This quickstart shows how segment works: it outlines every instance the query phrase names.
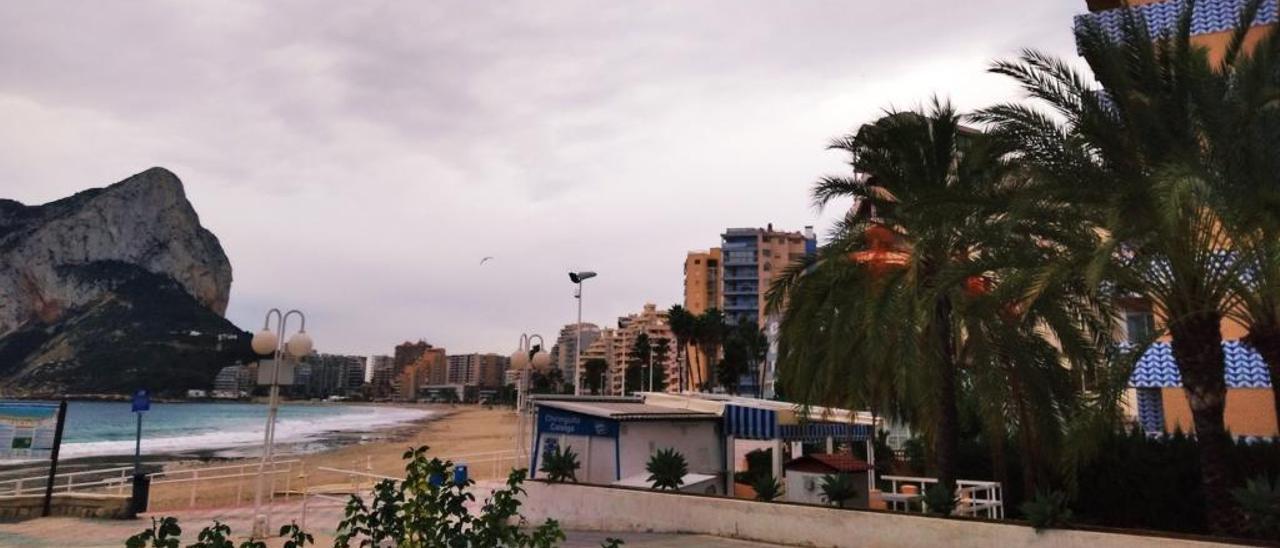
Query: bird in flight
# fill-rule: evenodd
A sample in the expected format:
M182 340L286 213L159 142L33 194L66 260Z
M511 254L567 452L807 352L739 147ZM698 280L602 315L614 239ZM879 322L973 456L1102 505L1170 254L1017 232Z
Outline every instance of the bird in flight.
M491 256L486 256L480 261L480 265L484 265L485 263L494 258Z

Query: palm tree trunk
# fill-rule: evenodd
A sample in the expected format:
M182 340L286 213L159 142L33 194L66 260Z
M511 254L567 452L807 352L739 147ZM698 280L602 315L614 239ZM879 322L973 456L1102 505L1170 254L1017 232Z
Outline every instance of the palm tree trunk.
M958 382L953 329L951 323L951 302L945 298L938 301L935 307L934 330L939 351L937 388L934 395L938 412L934 445L935 461L939 483L949 489L954 488L958 456L958 439L959 433L957 396Z
M1231 464L1231 441L1224 425L1226 390L1224 374L1224 355L1220 328L1221 314L1200 312L1171 315L1181 319L1170 325L1172 354L1178 365L1183 387L1192 412L1201 469L1201 480L1207 506L1206 519L1211 530L1220 533L1230 533L1238 529L1239 522L1234 502L1229 490L1234 484L1234 470Z
M1250 326L1246 342L1260 354L1268 368L1273 396L1274 409L1278 428L1280 428L1280 325L1269 323L1264 324L1256 322Z

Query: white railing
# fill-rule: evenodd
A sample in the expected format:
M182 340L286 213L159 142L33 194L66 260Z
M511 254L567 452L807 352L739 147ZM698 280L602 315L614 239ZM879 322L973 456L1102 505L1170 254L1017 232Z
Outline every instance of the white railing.
M952 515L977 517L981 514L991 519L1002 519L1004 514L1002 485L998 482L970 480L957 480L955 493L958 503ZM921 513L929 511L923 495L930 485L938 484L937 478L904 476L892 476L886 475L879 478L891 482L890 492L881 494L881 498L886 501L890 508L897 511L911 511L911 505L918 502ZM903 492L900 485L914 487L914 492Z
M58 473L54 477L54 493L92 492L113 492L117 495L124 495L126 488L131 484L132 466ZM0 498L39 494L45 494L49 479L48 474L0 480Z
M152 503L156 498L156 486L189 484L188 508L195 508L201 489L201 484L212 482L228 482L235 479L237 503L243 497L246 479L256 478L259 474L260 461L246 461L240 464L209 467L201 467L152 473L147 475L150 479L151 494L148 498L148 512L152 511ZM302 461L298 459L285 459L268 462L262 469L262 474L269 477L270 485L268 492L269 499L273 500L277 491L278 477L283 475L285 500L289 498L293 471L302 469Z

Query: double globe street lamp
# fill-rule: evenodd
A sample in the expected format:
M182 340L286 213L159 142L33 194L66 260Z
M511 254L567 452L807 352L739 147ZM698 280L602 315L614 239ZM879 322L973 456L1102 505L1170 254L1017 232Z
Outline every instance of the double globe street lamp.
M526 457L522 452L526 446L525 441L525 418L530 374L532 369L543 371L549 366L551 359L545 348L545 342L541 335L536 334L530 335L522 333L517 350L510 356L510 367L517 372L517 393L516 397L517 431L515 438L516 446L516 454ZM533 345L534 338L538 340L536 352Z
M270 530L269 515L262 514L261 510L266 466L271 461L274 474L273 452L275 428L279 404L279 387L281 370L285 356L300 358L309 354L313 348L313 341L305 330L305 316L301 311L293 310L283 313L278 309L272 308L265 316L263 328L253 336L251 347L256 354L263 356L272 355L272 369L270 373L269 411L264 434L264 448L257 475L254 507L253 538L264 538ZM296 314L300 322L299 330L288 339L287 343L282 341L290 318ZM273 316L276 320L276 327L274 331L270 329ZM264 378L259 370L259 379Z

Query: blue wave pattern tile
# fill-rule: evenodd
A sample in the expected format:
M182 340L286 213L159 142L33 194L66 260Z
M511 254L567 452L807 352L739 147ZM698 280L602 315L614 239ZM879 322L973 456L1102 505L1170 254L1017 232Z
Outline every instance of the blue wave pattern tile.
M1164 432L1164 421L1162 392L1160 388L1137 388L1138 420L1144 432L1148 434L1158 434Z
M1196 5L1192 15L1191 30L1192 35L1208 34L1230 30L1235 28L1246 0L1200 0ZM1175 29L1185 5L1184 0L1166 0L1133 8L1139 16L1143 18L1153 35L1163 35ZM1123 8L1079 15L1075 19L1075 28L1079 29L1090 19L1097 21L1113 40L1119 41L1123 35L1122 29L1124 17ZM1253 23L1254 26L1280 22L1280 0L1264 0Z
M1271 381L1267 367L1260 355L1251 348L1237 340L1223 342L1226 365L1226 383L1228 388L1270 388ZM1130 379L1130 385L1137 388L1181 387L1181 378L1169 342L1160 342L1152 345L1139 360Z

